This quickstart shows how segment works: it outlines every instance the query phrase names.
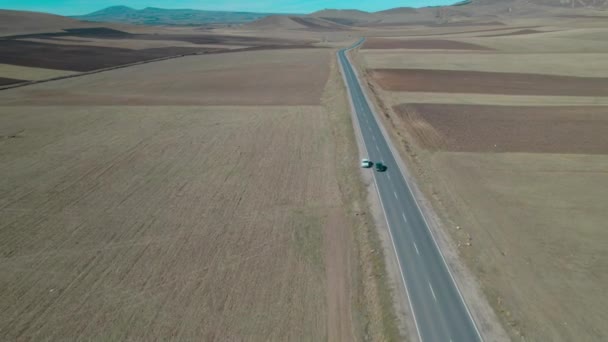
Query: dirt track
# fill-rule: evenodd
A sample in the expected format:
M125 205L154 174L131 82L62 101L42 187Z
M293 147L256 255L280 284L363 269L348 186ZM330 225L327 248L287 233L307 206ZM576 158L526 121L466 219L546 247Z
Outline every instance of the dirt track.
M383 89L391 91L404 91L460 93L527 95L585 96L608 96L608 78L562 76L533 74L446 70L410 69L373 69L369 73Z

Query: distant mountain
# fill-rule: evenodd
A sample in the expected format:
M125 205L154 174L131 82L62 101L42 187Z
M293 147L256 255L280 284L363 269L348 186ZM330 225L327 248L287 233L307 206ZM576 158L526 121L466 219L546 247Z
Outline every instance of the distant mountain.
M166 9L149 7L141 10L134 9L126 6L113 6L89 14L71 17L79 20L99 22L110 22L134 24L145 25L184 25L225 24L238 24L252 22L273 14L270 13L235 12L223 11L209 11L186 9Z

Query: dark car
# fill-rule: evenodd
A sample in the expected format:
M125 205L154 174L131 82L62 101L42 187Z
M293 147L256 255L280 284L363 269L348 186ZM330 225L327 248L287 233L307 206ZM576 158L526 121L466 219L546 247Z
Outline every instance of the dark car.
M378 163L375 163L375 168L377 172L383 172L387 170L387 166L380 162L376 162Z

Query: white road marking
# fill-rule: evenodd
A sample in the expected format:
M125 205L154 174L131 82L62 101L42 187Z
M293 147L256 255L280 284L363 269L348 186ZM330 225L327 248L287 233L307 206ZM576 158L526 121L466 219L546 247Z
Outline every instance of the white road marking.
M375 145L376 148L379 153L380 151L378 145Z
M433 297L436 302L437 302L437 299L434 292L432 285L431 286L430 281L428 284L431 291Z
M406 224L408 221L404 213L402 213L402 216Z
M387 176L390 181L391 179L389 172L388 174L387 172Z
M397 200L398 198L397 193L394 191L393 194L394 192L394 196Z
M420 255L418 248L415 242L413 244L415 248L416 253L419 255Z
M372 135L372 138L375 142L376 140L376 139L374 135Z

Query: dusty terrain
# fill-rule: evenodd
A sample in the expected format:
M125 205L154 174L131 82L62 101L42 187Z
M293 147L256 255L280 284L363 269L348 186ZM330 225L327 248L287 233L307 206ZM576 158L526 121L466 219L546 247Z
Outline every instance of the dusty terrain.
M118 106L109 100L104 107L84 101L80 106L4 106L2 112L2 214L2 273L3 339L53 338L58 339L116 338L121 339L177 338L226 339L289 339L306 337L325 339L329 330L326 266L348 272L347 265L325 265L324 234L347 227L333 168L322 167L335 159L327 115L317 96L317 106L265 107L140 106ZM34 99L36 95L21 95L22 88L4 92L3 96ZM72 85L82 91L95 92L94 81L90 86ZM349 247L330 241L336 253ZM346 333L351 333L348 315L342 318ZM348 280L343 286L338 295L348 294ZM113 75L115 82L121 82L120 73Z
M432 200L464 261L476 275L488 299L513 339L539 341L604 340L608 335L604 322L608 318L605 313L606 255L604 247L608 242L602 222L608 220L603 190L608 184L606 173L608 102L605 62L608 56L607 21L587 19L578 21L526 20L493 33L460 27L452 32L444 28L406 30L394 28L377 34L370 47L359 50L356 59L368 76L369 86L404 157L411 165L422 188ZM448 43L443 50L426 51L413 47L422 35L426 41L438 39L480 45L494 50L480 51L453 50Z
M46 83L29 86L12 93L0 93L1 102L7 104L66 105L103 105L107 103L118 104L158 105L166 104L185 105L319 105L329 69L329 64L332 54L329 49L298 49L259 51L209 55L204 58L202 64L200 55L180 58L178 62L170 60L146 64L80 77L72 78L59 83Z
M365 73L392 137L441 217L466 266L473 271L485 295L514 340L605 340L608 336L605 324L606 244L605 223L606 146L608 30L602 4L585 0L570 2L473 0L473 5L416 9L402 8L374 13L326 10L302 17L272 16L244 26L213 29L190 27L154 27L91 23L35 13L0 12L0 84L70 77L0 92L0 319L0 339L203 340L398 340L400 335L392 304L383 255L358 169L356 148L345 94L332 53L363 35L370 37L354 59ZM100 68L115 67L179 55L190 56L98 72Z
M578 107L502 106L439 104L407 104L393 108L420 145L426 149L435 150L471 152L512 152L608 154L608 140L602 138L608 135L608 107Z
M434 49L447 50L445 49L454 50L491 50L488 48L473 44L447 40L435 39L427 39L405 40L398 39L376 38L368 38L361 49Z
M370 69L370 75L379 86L386 90L393 91L414 91L448 93L471 93L494 94L523 95L588 96L608 96L608 78L581 77L550 75L495 72L413 69Z
M348 341L369 338L384 340L397 337L388 287L383 281L383 257L365 203L365 187L359 182L354 139L344 91L331 48L314 48L301 39L307 32L284 38L210 34L176 29L153 36L98 28L9 38L0 42L3 47L2 56L15 56L8 62L28 65L2 64L1 72L34 80L63 76L67 78L0 91L0 308L0 340L54 339L59 340L315 340ZM216 44L218 49L243 48L249 51L190 56L79 75L65 70L86 71L139 59L151 49L139 49L147 41L158 43ZM23 54L25 45L48 51L47 55ZM104 46L73 45L77 40L99 42L106 39ZM51 44L25 40L54 40Z

